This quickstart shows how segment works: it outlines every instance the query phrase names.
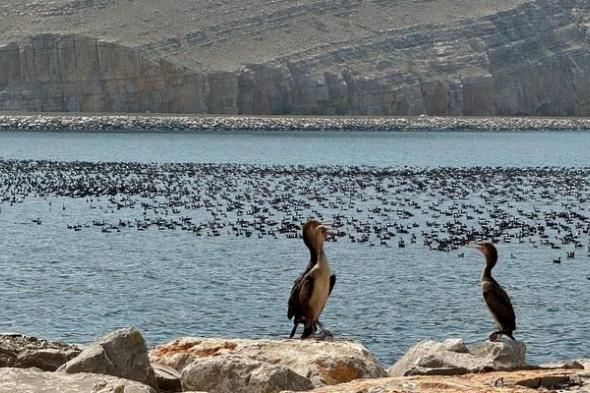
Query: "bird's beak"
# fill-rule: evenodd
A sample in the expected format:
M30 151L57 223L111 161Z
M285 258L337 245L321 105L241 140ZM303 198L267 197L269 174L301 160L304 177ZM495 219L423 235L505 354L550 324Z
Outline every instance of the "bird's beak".
M331 224L327 223L324 223L319 226L318 225L318 229L325 229L325 238L327 238L332 235L335 235L335 231L334 233L331 229Z
M482 248L481 244L480 244L476 242L472 242L468 244L468 247L476 249L480 251L482 251L483 248Z

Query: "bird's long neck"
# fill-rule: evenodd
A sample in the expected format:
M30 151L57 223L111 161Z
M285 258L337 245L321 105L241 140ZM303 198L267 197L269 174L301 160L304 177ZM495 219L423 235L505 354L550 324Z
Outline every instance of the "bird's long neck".
M490 256L486 256L486 265L482 272L481 279L483 281L485 280L488 281L494 280L491 273L493 268L496 264L497 260L497 257Z
M310 255L310 265L311 265L315 264L318 258L318 253L315 246L311 246L309 247Z
M328 261L326 255L324 251L323 243L317 247L317 253L316 257L317 265L318 263L320 269L329 269Z

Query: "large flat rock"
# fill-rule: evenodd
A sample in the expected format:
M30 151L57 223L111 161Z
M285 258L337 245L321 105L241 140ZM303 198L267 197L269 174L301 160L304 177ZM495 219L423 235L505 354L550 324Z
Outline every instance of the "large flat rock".
M490 393L494 392L511 393L522 393L540 391L558 391L562 392L573 391L581 393L590 392L587 379L582 371L569 369L539 369L533 370L507 371L449 376L438 375L380 378L382 379L359 380L335 386L316 388L312 393L357 393L361 392L380 393L452 393L464 392L469 393Z
M211 393L274 393L282 390L307 391L315 388L310 380L285 367L229 355L229 356L212 357L201 361L196 361L184 368L181 377L183 391L207 391Z
M244 375L250 374L256 376L251 381L276 380L279 387L285 380L295 381L301 389L314 386L331 385L347 382L359 378L373 378L384 377L386 373L377 360L361 343L350 341L328 340L264 340L201 338L186 337L158 346L150 352L150 359L153 364L161 364L173 368L182 373L183 386L196 390L204 390L215 391L214 386L210 385L205 389L194 380L205 381L217 375L232 375L234 379L240 380ZM300 378L307 379L308 383Z
M45 372L34 369L6 368L0 368L0 393L91 393L157 393L154 389L144 384L115 377L95 374L82 373L76 374L67 374L51 372Z
M523 342L510 340L502 341L488 341L468 348L461 339L449 339L442 342L426 341L418 343L409 349L407 353L392 366L388 371L391 376L424 375L455 375L476 372L499 370L510 370L522 368L526 365L526 347Z

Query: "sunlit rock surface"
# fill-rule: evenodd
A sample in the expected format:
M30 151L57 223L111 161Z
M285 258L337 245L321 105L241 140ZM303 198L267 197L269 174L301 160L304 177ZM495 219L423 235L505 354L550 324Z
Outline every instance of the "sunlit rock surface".
M567 369L555 369L551 370L526 370L507 372L509 371L445 376L440 375L395 377L377 379L359 380L335 386L330 386L314 389L312 393L356 393L360 392L383 393L401 392L410 393L431 393L450 392L489 393L493 392L514 393L522 393L540 391L558 391L563 392L572 391L581 393L590 391L588 376L583 371Z
M360 343L350 341L312 340L263 340L200 338L182 338L157 347L150 352L151 364L162 364L173 368L182 373L181 379L185 390L202 390L223 392L242 387L248 391L257 392L287 390L307 390L317 386L338 384L359 378L369 378L384 377L386 373L372 354ZM295 387L287 387L288 383Z
M45 372L35 369L5 368L0 368L0 393L29 393L34 392L55 393L156 393L156 391L148 386L137 382L110 376L84 373L72 374L68 374L53 372Z
M492 342L488 341L468 348L461 339L449 339L442 342L428 341L418 343L408 350L405 355L392 366L388 371L391 376L424 375L457 375L472 372L513 369L521 368L526 365L526 345L520 341L506 340Z

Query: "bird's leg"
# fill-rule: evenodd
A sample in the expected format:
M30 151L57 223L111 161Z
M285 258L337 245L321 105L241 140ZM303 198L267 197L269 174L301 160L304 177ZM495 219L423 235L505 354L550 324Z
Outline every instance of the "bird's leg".
M315 324L312 324L310 327L306 321L304 330L302 334L301 339L305 339L309 337L314 334L315 330Z
M513 337L513 336L511 332L506 330L501 330L496 333L504 335L515 341L517 340Z
M324 325L319 321L316 322L316 327L319 327L320 331L320 334L325 337L333 337L333 334L327 329L325 329Z
M298 323L294 323L294 325L290 334L289 339L293 338L295 334L298 327Z
M503 335L508 337L512 339L512 340L516 340L510 331L502 330L497 330L489 335L490 342L491 341L497 341L500 335Z

